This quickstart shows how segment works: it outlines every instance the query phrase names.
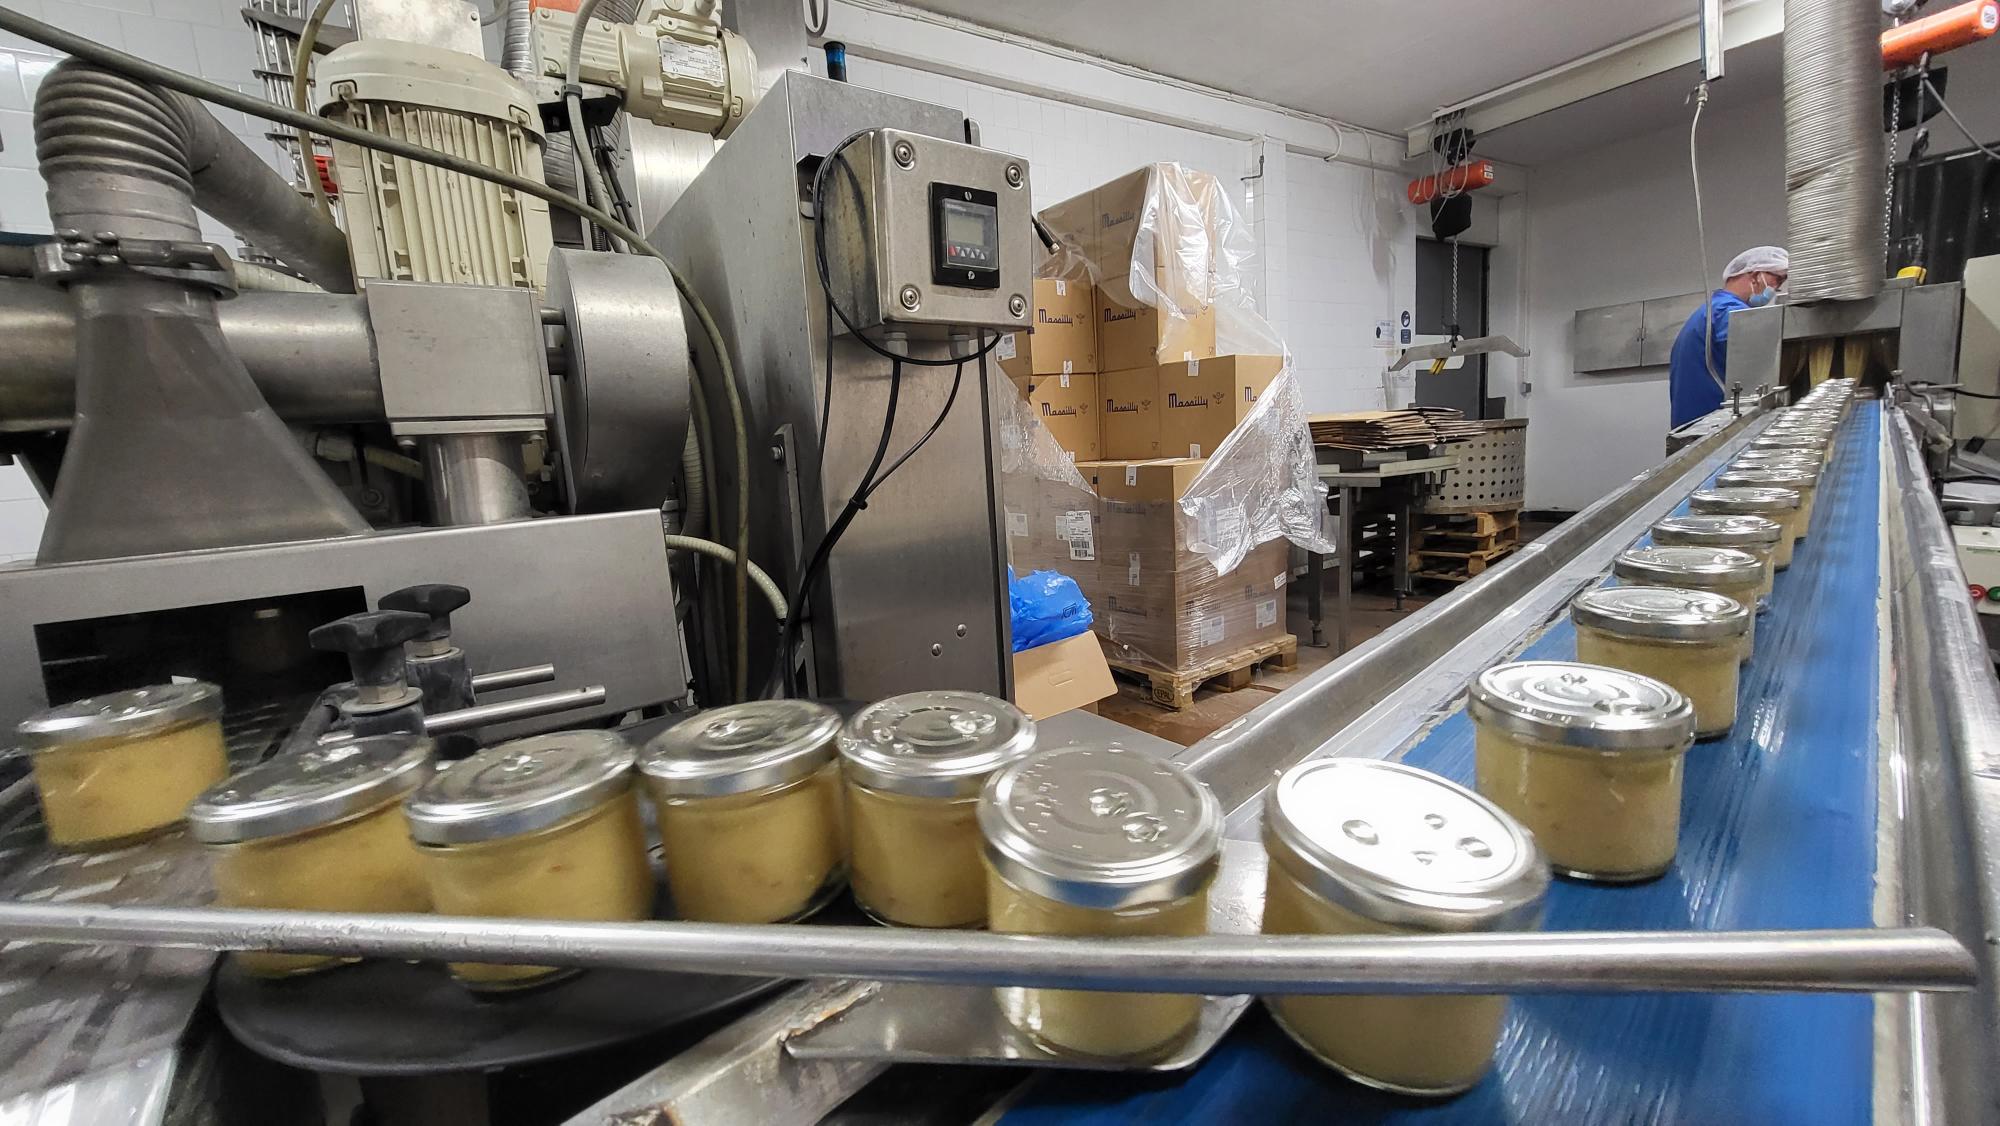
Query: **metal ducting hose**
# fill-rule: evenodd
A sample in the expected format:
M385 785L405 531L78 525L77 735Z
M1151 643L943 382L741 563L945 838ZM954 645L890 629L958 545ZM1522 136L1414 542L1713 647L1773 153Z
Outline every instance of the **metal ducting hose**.
M1881 290L1886 248L1880 213L1886 172L1881 133L1880 12L1876 0L1785 0L1783 45L1788 241L1791 260L1789 291L1794 300L1855 299L1872 296Z
M537 70L533 43L532 24L533 0L504 0L505 21L501 66L516 79L532 78Z
M87 65L65 62L48 75L36 97L35 135L54 225L90 233L109 230L125 237L198 242L202 235L188 202L224 222L328 291L353 292L354 282L344 234L193 99Z

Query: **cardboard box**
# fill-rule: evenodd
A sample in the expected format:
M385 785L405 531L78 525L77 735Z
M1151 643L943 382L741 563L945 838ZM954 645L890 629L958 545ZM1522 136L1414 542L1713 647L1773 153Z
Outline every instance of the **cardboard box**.
M1098 357L1102 371L1125 370L1190 359L1206 359L1217 354L1215 311L1210 305L1184 318L1176 318L1161 310L1145 306L1133 308L1100 290L1097 302Z
M1184 552L1173 569L1148 574L1143 551L1137 553L1137 582L1121 582L1106 575L1116 566L1108 557L1094 590L1085 591L1092 601L1096 629L1122 661L1184 670L1237 653L1250 646L1278 639L1286 633L1285 592L1290 557L1288 541L1280 540L1258 546L1229 575L1219 576L1201 557Z
M1004 373L1016 379L1067 373L1096 373L1099 369L1096 329L1096 298L1091 284L1057 279L1036 279L1033 284L1034 302L1031 331L1007 334L995 347L995 355Z
M1092 704L1114 693L1116 689L1096 633L1087 631L1077 636L1014 653L1014 703L1036 721Z
M1099 398L1099 376L1089 373L1075 373L1033 377L1015 382L1023 388L1034 412L1062 448L1081 461L1097 460L1101 455L1099 420L1102 408Z
M1234 355L1163 364L1159 367L1160 443L1162 456L1201 458L1208 457L1246 416L1283 368L1282 356Z
M1100 451L1102 457L1113 459L1150 459L1162 456L1161 404L1158 397L1158 371L1155 365L1135 369L1107 372L1098 377L1100 409Z
M1149 164L1044 210L1040 216L1057 237L1088 259L1098 270L1099 283L1115 302L1128 307L1151 303L1132 290L1132 270L1152 270L1154 287L1184 309L1206 306L1213 300L1216 247L1222 216L1227 212L1222 182L1211 174L1171 163ZM1105 359L1102 369L1122 366Z
M1290 551L1286 540L1257 546L1230 575L1218 575L1205 558L1188 549L1192 523L1177 507L1206 463L1197 459L1080 462L1078 468L1100 496L1096 545L1099 558L1093 582L1084 585L1101 633L1117 656L1130 663L1184 669L1284 635L1284 589L1289 577ZM1229 529L1210 529L1207 535L1228 535Z

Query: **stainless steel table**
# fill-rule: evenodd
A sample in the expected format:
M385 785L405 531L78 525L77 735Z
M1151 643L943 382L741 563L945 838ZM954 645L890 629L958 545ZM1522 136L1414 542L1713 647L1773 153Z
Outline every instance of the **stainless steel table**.
M1408 566L1412 514L1419 487L1458 465L1457 455L1447 455L1394 462L1359 470L1349 470L1336 466L1320 466L1319 477L1331 489L1329 500L1338 502L1339 523L1337 569L1336 652L1346 652L1350 643L1350 616L1354 560L1357 553L1356 512L1360 489L1391 488L1396 492L1396 532L1392 568L1397 610L1410 590ZM1310 645L1324 647L1322 574L1325 560L1321 553L1307 552L1309 618L1312 626Z

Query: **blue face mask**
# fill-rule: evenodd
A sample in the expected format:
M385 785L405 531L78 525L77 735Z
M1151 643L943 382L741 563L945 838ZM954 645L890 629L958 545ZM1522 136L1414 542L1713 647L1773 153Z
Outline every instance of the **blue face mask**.
M1766 286L1748 299L1748 305L1755 307L1767 305L1775 299L1777 291L1774 287Z

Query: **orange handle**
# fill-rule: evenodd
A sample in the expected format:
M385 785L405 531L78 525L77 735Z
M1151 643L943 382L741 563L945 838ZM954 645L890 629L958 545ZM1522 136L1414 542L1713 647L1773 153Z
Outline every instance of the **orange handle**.
M1891 69L1916 64L1926 52L1935 55L1988 38L2000 29L2000 3L1995 0L1970 0L1972 1L1882 32L1881 43L1884 69Z

